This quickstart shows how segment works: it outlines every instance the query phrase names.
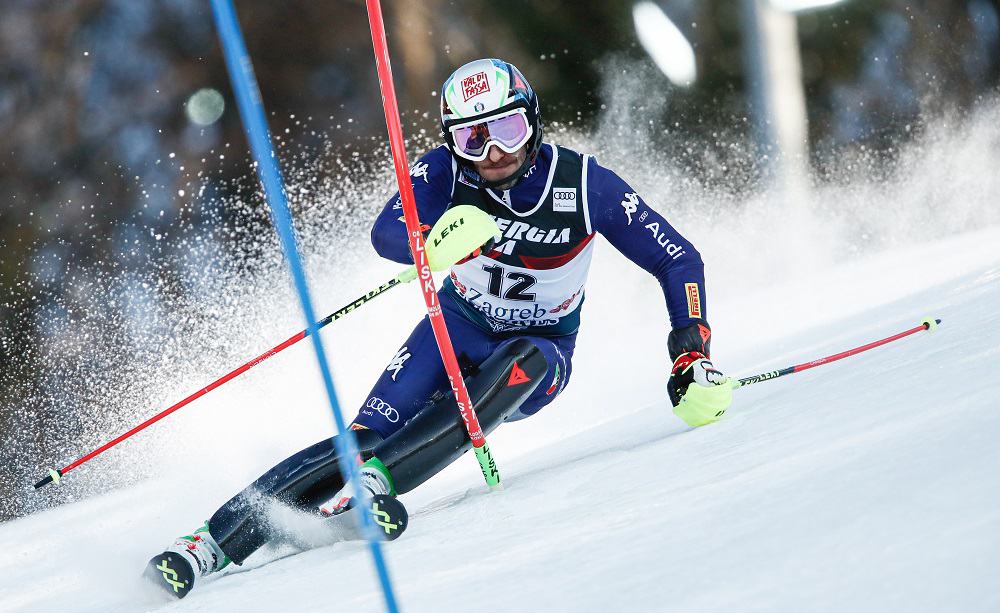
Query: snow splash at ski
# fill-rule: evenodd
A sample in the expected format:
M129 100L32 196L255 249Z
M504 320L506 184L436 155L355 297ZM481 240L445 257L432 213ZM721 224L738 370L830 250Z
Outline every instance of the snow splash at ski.
M64 465L302 329L301 315L253 177L248 174L240 184L215 188L253 194L249 197L193 197L187 205L204 223L177 222L145 260L121 246L117 255L129 266L77 267L67 276L70 286L39 319L43 371L35 374L39 390L24 404L6 409L14 426L2 442L8 469L0 518L11 517L154 478L176 485L176 495L192 498L192 517L173 520L163 535L191 528L182 522L204 516L273 463L334 431L309 352L295 346L68 475L63 485L35 492L30 486L49 468ZM1000 104L989 102L963 116L929 118L921 133L889 154L858 149L820 159L822 177L804 200L793 204L748 184L756 166L749 144L737 133L716 135L714 142L671 142L672 126L691 117L660 119L670 92L647 67L612 64L605 83L607 106L593 130L555 124L548 127L548 140L594 154L602 164L615 169L698 246L706 262L717 356L735 344L725 335L747 321L725 308L739 295L779 280L818 274L834 263L999 223L1000 178L994 170L1000 160ZM286 179L319 311L326 313L392 277L399 267L379 260L366 241L370 222L395 185L382 139L366 139L345 150L310 151ZM587 314L576 364L576 383L547 413L574 409L570 427L560 418L560 436L609 418L606 404L643 406L662 395L668 325L656 281L601 245L588 288ZM345 415L350 418L375 378L423 311L418 292L401 288L325 331ZM516 424L518 440L505 440L506 450L542 445L555 426L540 414L537 427ZM789 304L775 295L762 323L779 323ZM629 382L625 389L584 389L583 381ZM436 144L419 137L411 142L411 154ZM188 193L197 194L208 184L194 175ZM419 113L413 127L436 131ZM131 232L148 231L136 222Z

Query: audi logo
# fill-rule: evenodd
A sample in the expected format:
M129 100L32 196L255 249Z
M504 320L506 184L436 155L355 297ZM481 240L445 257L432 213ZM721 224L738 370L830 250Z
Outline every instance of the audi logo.
M573 191L561 191L553 193L553 200L576 200L576 194L575 190Z
M398 411L384 401L377 397L373 397L368 400L365 406L378 412L385 417L389 421L397 424L399 417Z

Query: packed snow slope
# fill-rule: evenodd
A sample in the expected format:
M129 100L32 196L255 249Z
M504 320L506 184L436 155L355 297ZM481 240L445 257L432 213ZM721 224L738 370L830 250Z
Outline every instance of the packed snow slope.
M671 414L664 392L666 320L657 285L603 244L591 279L573 380L559 401L531 419L503 427L489 438L506 485L488 493L470 456L404 498L412 516L405 537L384 547L400 603L405 611L599 611L610 607L631 611L1000 611L1000 409L1000 228L994 227L813 269L765 284L736 284L741 261L723 262L707 250L716 364L733 375L747 375L820 357L912 327L927 315L943 318L942 327L841 362L738 391L728 416L719 423L691 431ZM310 351L304 342L179 414L147 435L166 439L166 448L130 461L157 465L159 478L0 525L0 611L378 611L383 607L367 549L361 542L337 542L312 527L301 526L301 554L288 547L259 551L245 566L204 582L184 601L166 602L145 587L138 576L149 556L208 517L218 505L270 465L332 431ZM411 286L326 330L344 405L355 407L421 310L418 292ZM117 460L78 470L128 471L128 464ZM394 269L379 262L364 278L377 280ZM203 382L178 382L178 392Z

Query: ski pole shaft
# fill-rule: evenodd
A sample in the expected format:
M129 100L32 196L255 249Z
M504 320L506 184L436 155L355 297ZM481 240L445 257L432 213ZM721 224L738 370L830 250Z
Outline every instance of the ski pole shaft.
M883 339L876 341L842 352L808 362L743 378L733 380L732 385L734 389L799 372L846 358L895 341L922 331L929 331L934 329L941 323L941 319L933 319L927 318L918 326Z
M64 474L76 468L190 403L243 373L308 336L308 330L303 330L190 395L119 436L60 469L50 469L48 475L35 484L33 488L38 489L52 482L58 483ZM362 306L392 288L415 279L416 272L415 268L410 268L347 305L327 316L317 324L317 329L322 328Z
M500 486L500 476L479 422L459 367L438 299L420 228L420 222L413 191L390 64L385 29L379 0L366 0L377 70L396 177L398 184L412 256L420 277L420 283L432 328L453 393L485 480L489 487Z

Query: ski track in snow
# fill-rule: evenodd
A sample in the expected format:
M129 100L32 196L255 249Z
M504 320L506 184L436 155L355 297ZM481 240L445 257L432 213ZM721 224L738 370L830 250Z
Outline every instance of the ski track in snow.
M404 538L384 546L400 604L405 611L596 611L612 607L629 611L1000 611L1000 444L1000 368L1000 227L865 258L739 296L724 294L712 303L716 362L730 375L744 375L814 359L912 327L927 315L944 319L941 327L843 361L738 391L726 420L692 431L669 413L660 356L666 335L651 334L643 317L621 314L612 294L590 291L571 385L558 402L531 419L501 427L490 440L506 483L500 492L486 492L474 462L467 456L404 499L413 520ZM185 601L166 602L138 579L144 563L175 535L192 529L251 477L317 437L319 417L298 418L286 411L284 423L250 452L204 465L196 458L176 458L175 478L150 481L0 525L0 611L379 611L383 605L365 543L330 543L292 556L287 549L264 549L237 572L202 582ZM310 381L309 353L302 351L256 373L254 383L229 389L186 416L207 429L227 419L265 385L281 388L288 379ZM351 402L363 393L400 336L392 329L359 371L339 380ZM662 317L659 291L630 273L654 317ZM599 291L602 276L621 275L624 261L603 259L588 287ZM324 407L317 383L307 383L293 403ZM401 297L372 310L368 321L419 298ZM362 337L364 324L358 332L337 331L331 345ZM251 412L244 429L260 428L261 413Z

